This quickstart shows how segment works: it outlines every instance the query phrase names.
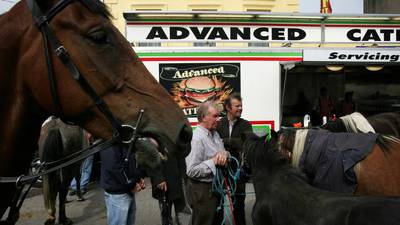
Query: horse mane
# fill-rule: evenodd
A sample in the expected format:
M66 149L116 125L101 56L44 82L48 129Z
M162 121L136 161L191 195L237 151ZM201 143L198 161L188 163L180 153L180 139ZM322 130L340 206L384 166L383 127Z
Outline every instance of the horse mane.
M295 140L292 151L292 164L296 169L297 167L298 169L301 156L304 150L304 147L308 131L307 129L300 129L302 130L297 130L295 134Z
M389 153L395 149L396 148L392 146L395 144L400 144L400 139L390 135L383 135L379 134L377 138L376 143L382 150L385 154L388 153Z
M278 137L274 138L274 134L270 140L266 140L266 136L260 137L254 135L247 139L244 144L244 149L246 150L246 154L250 154L252 156L248 157L252 171L253 175L258 172L264 173L267 171L272 171L272 173L279 173L278 176L287 178L289 177L294 181L296 180L300 182L307 183L309 182L308 178L296 168L291 165L288 158L280 153L279 148ZM255 165L258 168L254 168Z
M92 12L96 14L99 14L103 16L108 19L113 18L112 14L110 12L107 7L103 2L104 1L94 0L79 0L82 4ZM38 1L39 6L43 12L47 12L52 6L56 4L55 1Z
M108 9L107 5L102 1L96 0L81 0L82 2L91 12L100 14L104 16L104 17L108 19L113 18L113 17L109 10Z
M263 162L262 164L269 167L274 168L278 166L283 166L287 165L290 166L288 162L289 162L287 158L282 155L279 151L278 138L273 136L268 141L266 136L259 137L255 135L253 135L246 140L244 144L245 148L248 154L256 154L249 158L251 158L257 161Z

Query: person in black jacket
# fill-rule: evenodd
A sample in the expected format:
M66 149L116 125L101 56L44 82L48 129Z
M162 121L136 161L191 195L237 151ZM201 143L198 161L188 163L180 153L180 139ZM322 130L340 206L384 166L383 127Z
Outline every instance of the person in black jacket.
M101 186L105 191L105 200L107 211L107 225L135 225L135 220L136 207L135 198L135 193L145 188L144 179L144 173L136 167L136 161L133 154L129 154L127 149L120 145L116 144L100 152L101 162L101 180L100 182Z
M245 189L247 178L244 171L243 166L245 160L243 157L244 153L242 147L244 141L243 139L253 134L252 128L250 123L246 119L241 118L242 110L242 99L239 93L232 93L224 102L224 109L227 115L218 122L217 131L223 140L224 146L226 150L230 152L231 156L235 157L238 160L241 167L241 175L237 182L237 187L235 195L234 208L234 218L236 222L236 225L246 225L245 216ZM221 217L223 215L220 214L217 216Z
M188 225L190 221L191 215L191 210L187 202L185 192L185 183L184 174L186 170L185 159L177 159L174 157L168 157L168 159L163 163L162 170L160 170L155 174L151 177L152 189L152 196L159 201L160 212L161 216L161 225L173 225L173 220L171 214L172 210L172 206L174 206L175 216L177 225ZM162 171L169 171L169 173L165 173Z

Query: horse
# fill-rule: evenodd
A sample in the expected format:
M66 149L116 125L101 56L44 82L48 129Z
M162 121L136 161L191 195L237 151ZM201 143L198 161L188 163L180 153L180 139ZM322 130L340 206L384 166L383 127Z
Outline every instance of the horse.
M133 146L133 150L152 151L157 150L160 154L156 164L161 166L162 158L173 157L183 158L189 153L192 130L188 121L183 112L166 91L151 74L137 56L129 43L111 22L108 10L101 1L93 0L22 0L0 17L0 23L2 30L0 37L0 195L0 219L8 208L11 207L19 192L16 186L20 187L31 179L27 172L37 146L41 125L50 115L55 115L64 121L78 125L96 137L110 141L105 143L121 142L127 145ZM18 213L13 213L5 223L13 224L17 221ZM151 139L159 144L148 144Z
M292 165L306 174L312 185L326 190L356 194L361 194L381 196L400 196L400 174L396 172L400 169L400 140L391 136L382 135L370 133L333 133L326 130L308 129L284 129L280 131L280 145L282 154L291 160Z
M39 142L39 154L41 162L53 162L64 158L80 150L89 146L89 142L83 129L77 126L68 125L62 122L61 120L51 116L42 126ZM73 178L75 178L77 182L77 193L78 201L83 201L84 199L80 187L80 170L81 162L79 162L43 176L43 191L44 205L49 217L44 224L55 224L56 215L56 199L58 193L59 201L59 224L72 224L72 221L66 216L65 207L68 189Z
M340 117L335 121L330 121L320 127L329 130L333 132L346 132L357 133L362 132L364 133L371 132L388 135L391 135L395 137L400 138L400 112L389 112L377 114L370 117L366 118L359 112L354 112L352 114Z
M315 188L309 184L307 178L299 171L290 165L288 159L280 153L278 139L275 133L274 137L267 141L266 137L259 137L255 136L246 140L244 144L244 150L252 172L253 182L256 198L252 213L253 225L295 225L362 225L366 224L373 225L397 225L400 218L400 198L394 197L356 196L349 194L331 192Z

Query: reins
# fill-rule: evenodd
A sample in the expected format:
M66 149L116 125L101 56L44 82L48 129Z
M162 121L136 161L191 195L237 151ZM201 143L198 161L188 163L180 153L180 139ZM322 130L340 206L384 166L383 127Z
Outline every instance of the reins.
M33 185L38 179L39 177L61 169L65 167L69 166L82 160L94 154L115 144L116 143L120 143L121 141L119 136L113 136L112 138L107 140L103 140L96 142L92 145L77 152L71 154L59 160L50 162L42 162L40 165L37 174L23 175L16 177L4 177L0 176L0 184L15 184L16 190L12 201L10 207L9 213L5 221L8 224L15 224L19 217L19 211L28 193ZM133 129L132 139L129 144L128 149L128 158L134 153L133 147L138 137L137 128L140 124L144 112L143 108L140 112L138 120L135 127ZM24 186L29 184L28 188L23 192Z
M43 161L40 165L37 174L23 175L16 177L0 177L0 184L15 184L16 190L13 199L11 203L9 212L7 217L5 221L8 224L15 224L19 217L19 211L28 193L36 181L42 176L71 165L86 158L91 155L95 154L103 149L107 148L114 144L117 141L113 138L105 141L100 141L80 151L82 154L76 157L70 159L65 162L66 158L70 158L70 156L58 161L47 163ZM28 188L24 192L24 186L29 184ZM55 165L48 169L43 169L50 165Z
M112 138L108 140L80 151L81 155L72 155L58 161L45 163L41 165L37 174L27 175L22 175L18 177L0 177L0 183L5 184L15 183L16 191L12 200L8 216L5 222L8 224L15 224L19 217L19 210L28 192L39 177L73 164L97 152L110 146L116 142L124 143L129 145L129 155L132 155L133 147L137 138L139 124L143 115L144 110L141 110L135 127L128 124L121 124L113 114L101 96L98 95L95 90L80 72L78 68L69 55L67 50L57 38L50 25L50 20L58 13L75 0L62 0L57 3L44 14L35 0L27 0L27 5L32 15L34 22L42 35L44 44L44 50L51 95L55 113L59 118L63 119L63 111L59 99L51 54L51 49L53 49L54 53L69 71L74 79L92 100L98 109L107 119L114 129ZM90 10L90 3L84 0L78 1ZM26 184L29 184L28 189L22 194L23 189ZM51 168L43 170L45 166L49 167L51 164Z

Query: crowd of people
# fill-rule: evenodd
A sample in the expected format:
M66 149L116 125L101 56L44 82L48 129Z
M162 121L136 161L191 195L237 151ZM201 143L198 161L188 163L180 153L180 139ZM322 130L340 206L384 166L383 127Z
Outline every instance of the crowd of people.
M345 92L343 99L337 102L335 102L333 98L329 95L327 87L320 87L320 94L313 104L312 111L312 125L319 125L329 120L335 120L337 116L343 116L348 115L356 111L356 104L353 98L354 92L352 91Z
M171 225L175 222L179 225L221 225L224 217L222 209L217 211L221 196L212 192L212 182L218 168L226 167L230 157L235 157L238 161L239 170L241 175L237 181L237 188L233 203L233 215L236 225L245 225L245 189L248 171L242 147L244 138L252 134L252 128L249 122L241 117L243 108L242 99L239 93L233 93L222 103L225 115L221 117L221 107L216 102L208 101L200 105L197 112L198 126L194 131L191 143L191 151L186 158L178 159L171 157L163 162L162 169L149 175L151 181L152 195L159 203L160 213L160 220L162 225ZM138 166L134 155L124 146L117 144L100 151L101 169L100 186L104 189L107 220L108 225L135 225L136 209L135 194L146 187L144 180L147 175L145 169ZM86 193L90 177L93 160L92 156L83 161L81 172L81 184L82 192ZM76 181L73 180L70 187L70 195L74 195L76 191ZM93 137L87 134L88 142L93 143ZM172 218L172 211L175 211L175 219ZM166 175L164 171L170 171Z
M160 211L160 220L162 225L171 225L175 222L179 225L222 225L224 218L223 211L218 209L218 205L222 196L212 191L212 184L217 168L226 167L230 157L236 158L239 163L240 176L236 182L237 188L233 203L233 215L236 225L246 225L245 214L245 188L248 181L248 168L242 147L244 139L253 133L251 124L241 117L243 109L242 99L239 93L232 93L225 100L223 104L224 116L221 117L221 108L216 102L208 101L199 106L197 111L198 127L194 130L191 145L191 153L184 159L178 159L170 158L163 163L162 169L150 176L153 199L158 200ZM135 194L145 188L144 178L147 176L145 170L137 166L134 154L130 153L128 149L121 145L114 145L100 152L101 162L101 175L100 184L105 192L105 200L107 211L107 224L112 225L135 224L136 205ZM318 115L319 120L323 117L333 118L335 111L335 104L324 86L320 91L320 95L314 104L313 109ZM355 111L356 106L353 97L353 92L346 92L345 97L339 104L340 115L350 114ZM86 192L94 157L88 157L82 165L81 176L81 187L84 193ZM73 181L70 188L70 196L76 193L76 183ZM87 138L92 144L93 138L88 134ZM172 211L175 211L175 219L172 218ZM173 172L166 175L163 171ZM173 165L179 165L177 170Z

